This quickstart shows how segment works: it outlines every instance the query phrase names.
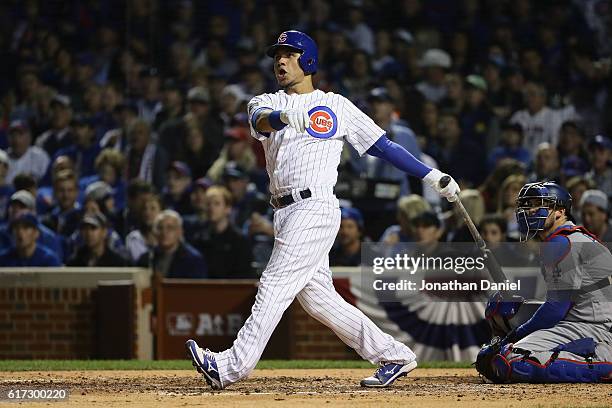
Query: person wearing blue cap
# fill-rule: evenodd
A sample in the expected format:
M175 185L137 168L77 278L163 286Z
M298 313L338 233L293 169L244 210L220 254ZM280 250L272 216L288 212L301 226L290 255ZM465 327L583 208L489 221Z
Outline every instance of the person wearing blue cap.
M11 195L7 211L8 222L0 226L0 250L14 245L14 237L11 230L11 223L25 213L29 213L36 217L36 201L32 193L26 190L20 190ZM55 254L59 259L63 259L64 253L62 238L43 224L37 225L38 232L37 241L40 246L43 246Z
M80 233L83 241L82 245L78 247L72 258L67 262L67 266L112 267L116 267L129 266L129 262L126 256L112 248L107 237L108 231L107 227L108 221L102 212L85 214L80 223Z
M189 242L195 242L202 239L207 233L206 229L208 225L207 203L206 196L206 192L213 184L213 182L205 178L200 178L195 180L189 188L192 213L183 216L183 222L185 239Z
M190 200L190 189L192 182L192 173L190 168L186 163L179 161L173 161L168 169L167 176L167 183L163 195L164 205L168 208L174 209L181 214L187 214L192 212Z
M344 207L341 210L341 223L337 238L337 242L330 252L330 266L359 266L361 263L361 245L363 240L364 228L364 220L360 210L356 208Z
M43 267L62 266L59 258L49 249L36 243L40 234L39 227L39 223L35 215L25 211L15 218L10 223L10 229L13 236L13 246L0 253L0 267L34 267L38 266Z
M612 197L612 168L611 164L612 160L612 141L606 136L602 135L598 135L593 138L589 144L589 148L591 155L591 159L592 167L591 171L587 174L587 178L593 180L598 187L598 189L604 192L608 197Z

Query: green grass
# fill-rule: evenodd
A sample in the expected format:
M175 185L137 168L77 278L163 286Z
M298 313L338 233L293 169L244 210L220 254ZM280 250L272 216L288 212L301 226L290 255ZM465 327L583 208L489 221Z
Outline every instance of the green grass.
M0 371L63 371L86 370L192 370L191 362L185 360L170 360L150 361L128 360L5 360L0 362ZM365 361L305 360L262 360L257 364L257 369L315 369L338 368L372 368L372 365ZM471 368L470 362L454 362L439 361L418 363L420 368Z

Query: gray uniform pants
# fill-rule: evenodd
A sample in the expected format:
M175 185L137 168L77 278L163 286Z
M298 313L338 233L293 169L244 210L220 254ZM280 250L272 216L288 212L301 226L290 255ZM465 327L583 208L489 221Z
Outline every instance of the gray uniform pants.
M594 361L605 362L612 362L612 332L603 324L563 321L551 328L539 330L525 337L513 345L514 347L530 351L530 356L537 358L539 362L543 364L551 357L552 353L550 350L560 345L576 340L590 337L594 339L597 344L595 351L595 356ZM563 351L559 354L559 358L565 358L580 361L584 361L585 359L572 353ZM506 358L511 359L521 355L513 352Z

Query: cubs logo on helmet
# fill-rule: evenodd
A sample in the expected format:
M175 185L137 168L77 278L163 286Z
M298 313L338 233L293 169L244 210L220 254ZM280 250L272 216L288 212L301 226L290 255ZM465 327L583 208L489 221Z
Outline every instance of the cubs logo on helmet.
M305 130L313 137L325 139L334 136L337 130L337 118L334 112L329 108L325 106L318 106L313 108L308 112L310 120L310 127Z
M287 34L284 32L280 34L277 41L279 43L284 43L287 39Z

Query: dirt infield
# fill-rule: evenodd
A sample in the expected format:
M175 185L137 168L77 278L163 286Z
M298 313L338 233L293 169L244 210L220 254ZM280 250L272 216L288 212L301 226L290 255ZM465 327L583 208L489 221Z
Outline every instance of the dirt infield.
M509 385L483 384L472 369L419 369L397 383L393 388L385 390L361 389L358 384L361 378L371 374L373 370L353 369L311 370L257 370L246 380L219 392L212 392L194 371L102 371L0 372L0 387L31 388L65 388L70 390L69 400L65 402L44 403L0 404L0 406L105 407L188 407L192 406L253 407L311 406L374 407L386 406L437 407L584 407L589 406L612 407L612 388L609 384Z

